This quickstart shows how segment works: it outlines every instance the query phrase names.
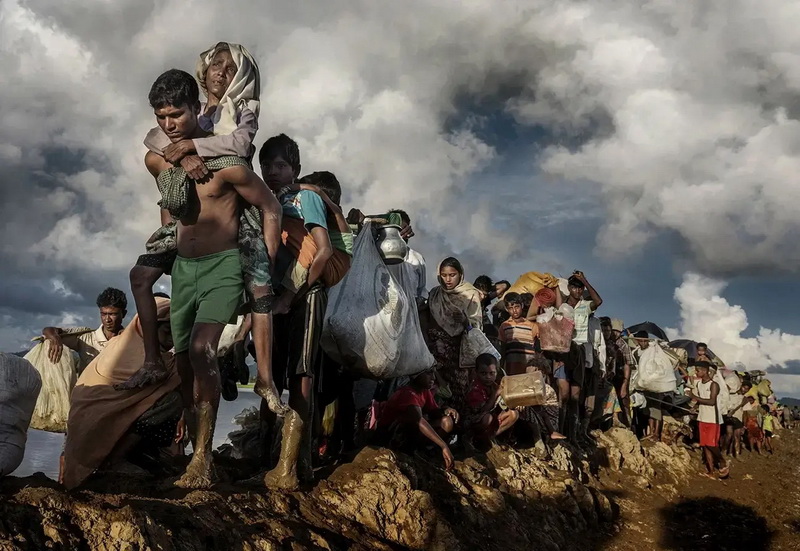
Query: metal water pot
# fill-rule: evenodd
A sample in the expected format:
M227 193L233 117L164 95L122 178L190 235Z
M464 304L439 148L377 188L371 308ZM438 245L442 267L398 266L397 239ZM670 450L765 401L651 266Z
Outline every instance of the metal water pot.
M401 227L397 225L382 225L377 228L376 241L376 245L381 256L385 264L390 265L402 263L405 259L408 249L406 242L400 235Z

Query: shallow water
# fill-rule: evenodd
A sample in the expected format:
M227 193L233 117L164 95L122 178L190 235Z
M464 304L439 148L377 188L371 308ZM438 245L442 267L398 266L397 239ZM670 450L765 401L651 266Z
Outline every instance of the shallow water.
M64 440L64 435L59 433L51 433L31 429L28 433L28 439L24 456L21 466L11 474L18 477L28 476L36 472L42 472L49 477L55 480L58 476L58 463ZM233 417L238 414L244 409L254 405L258 409L261 399L250 388L240 388L238 398L232 402L221 400L214 438L214 449L228 441L227 434L239 428L233 421Z

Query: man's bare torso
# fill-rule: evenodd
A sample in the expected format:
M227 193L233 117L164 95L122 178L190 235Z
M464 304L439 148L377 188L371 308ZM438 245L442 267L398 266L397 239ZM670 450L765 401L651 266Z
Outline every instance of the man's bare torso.
M189 213L179 220L177 236L179 256L186 258L195 258L237 248L239 224L239 196L232 185L225 181L223 177L225 170L210 173L211 179L203 183L197 183L189 188Z
M177 242L178 254L185 258L196 258L236 248L238 247L239 213L239 203L240 197L232 185L225 180L226 168L209 174L210 178L200 183L193 183L189 186L188 201L188 213L178 221ZM153 157L158 172L168 169L172 166L160 157Z

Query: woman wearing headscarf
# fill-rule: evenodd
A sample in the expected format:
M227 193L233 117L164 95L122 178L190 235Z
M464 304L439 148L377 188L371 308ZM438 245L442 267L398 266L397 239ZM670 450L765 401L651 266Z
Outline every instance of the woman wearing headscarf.
M123 333L109 341L108 345L83 371L71 395L62 476L63 484L70 489L79 485L93 472L104 464L114 467L124 463L127 454L135 450L156 451L182 439L183 425L182 421L183 403L178 388L181 382L171 353L172 343L169 327L170 300L158 297L157 302L158 335L162 358L168 370L167 379L143 388L121 391L115 389L114 384L125 381L141 367L144 355L141 325L137 315Z
M457 259L449 256L440 263L437 274L439 285L430 290L427 308L420 314L428 347L436 362L437 375L440 379L439 395L450 405L460 411L470 385L468 369L462 369L459 363L461 341L466 329L482 330L482 312L480 292L470 283L465 280L463 267Z

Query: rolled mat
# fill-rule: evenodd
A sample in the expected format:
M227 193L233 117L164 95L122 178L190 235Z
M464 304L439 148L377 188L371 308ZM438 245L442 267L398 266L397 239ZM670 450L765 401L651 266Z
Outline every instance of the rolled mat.
M550 288L545 287L536 292L535 297L538 304L542 307L547 307L554 306L556 301L556 296L554 290Z

